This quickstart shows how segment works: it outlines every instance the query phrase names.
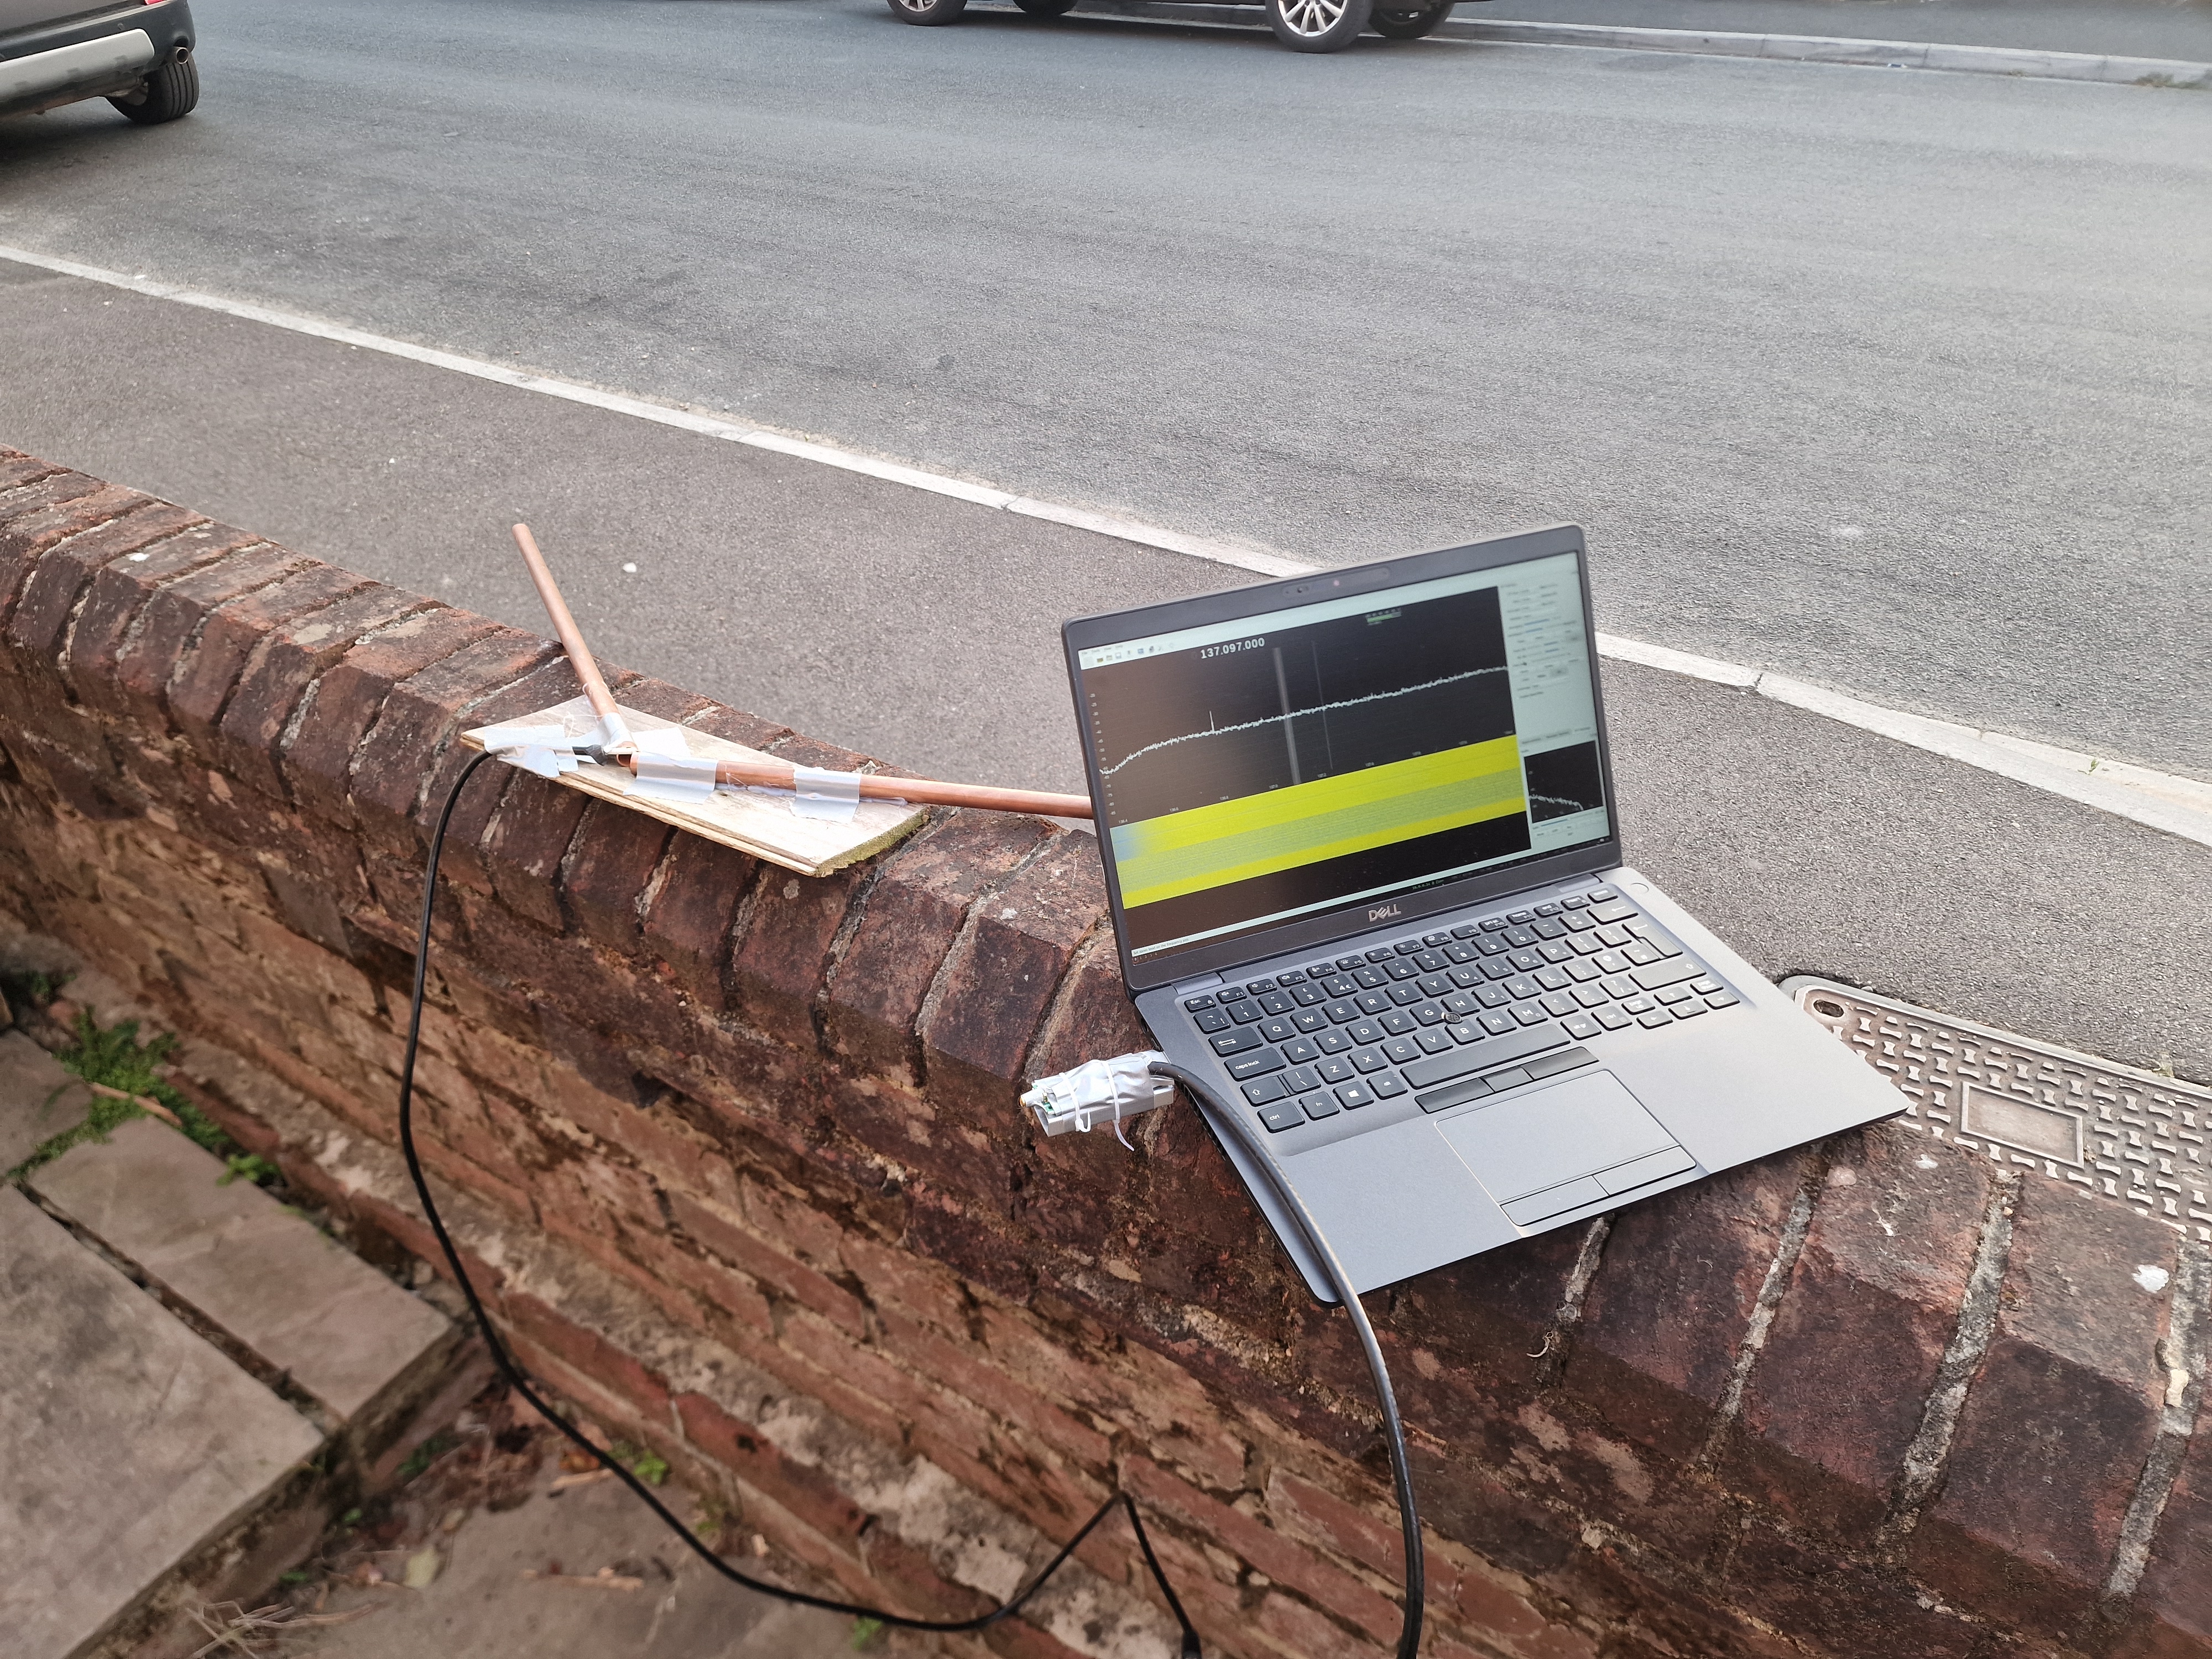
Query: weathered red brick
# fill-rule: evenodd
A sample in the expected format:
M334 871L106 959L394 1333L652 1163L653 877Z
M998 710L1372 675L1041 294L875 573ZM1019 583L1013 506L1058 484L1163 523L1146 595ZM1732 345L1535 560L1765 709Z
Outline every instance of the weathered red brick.
M732 981L746 1017L760 1029L793 1046L815 1047L811 1006L828 972L833 946L857 890L873 876L872 865L864 862L819 878L766 871L755 885L744 935L732 959Z
M332 566L316 564L234 599L210 612L179 661L168 686L169 713L178 729L212 765L225 760L215 740L215 728L252 655L277 627L370 586L365 578Z
M470 613L441 607L412 615L352 645L314 685L282 763L292 799L336 823L352 822L349 792L354 755L394 686L494 632L496 623Z
M685 1435L704 1452L752 1487L767 1494L828 1538L856 1540L871 1520L866 1513L819 1470L787 1458L757 1429L702 1393L690 1392L677 1395L673 1402Z
M1176 1518L1277 1582L1295 1585L1337 1615L1358 1626L1395 1632L1400 1622L1400 1608L1354 1576L1314 1556L1309 1549L1257 1518L1194 1488L1146 1457L1127 1455L1121 1463L1123 1486L1144 1505Z
M1586 1298L1565 1379L1571 1389L1600 1416L1674 1459L1686 1459L1704 1442L1733 1373L1735 1356L1802 1178L1807 1154L1790 1152L1733 1170L1624 1210L1615 1216L1601 1267Z
M501 1307L506 1322L521 1336L625 1401L632 1409L663 1424L670 1420L671 1397L665 1379L600 1334L580 1324L535 1296L510 1287L502 1293Z
M1093 841L1072 832L1054 831L1021 869L977 908L964 935L942 968L921 1031L931 1097L986 1112L1008 1110L1030 1045L1077 946L1098 922L1104 905L1103 879Z
M952 811L883 857L881 874L870 889L863 914L831 980L824 1012L830 1045L854 1062L895 1075L909 1070L915 1057L915 1026L926 994L975 899L1010 872L1050 833L1043 821L1023 816Z
M23 462L9 464L22 472L17 482L0 490L0 525L40 512L55 504L91 493L100 486L98 480L26 458ZM35 562L39 550L27 544L10 549L0 543L0 628L9 620L23 583Z
M38 557L21 585L20 596L3 631L7 647L20 665L45 678L54 672L69 627L93 579L105 565L204 521L179 507L148 501L140 507L65 540Z
M0 446L0 495L63 472L64 469L22 453Z
M2150 1291L2136 1277L2142 1268L2172 1273L2178 1236L2156 1222L2094 1195L2040 1180L2025 1185L2020 1196L1995 1336L1972 1384L1946 1466L1941 1498L1913 1534L1911 1563L1927 1582L1971 1610L1991 1613L2037 1637L2061 1634L2094 1603L2108 1571L2124 1515L2158 1428L2167 1375L2155 1355L2166 1312L2166 1280Z
M1793 1522L1863 1547L1870 1544L1957 1323L1993 1186L1986 1161L1891 1124L1838 1139L1798 1262L1743 1391L1743 1423L1752 1436L1732 1478Z
M586 936L618 951L635 951L640 942L642 926L641 906L674 830L658 819L611 803L593 800L580 821L566 857L557 870L561 896L573 925Z
M374 721L354 750L349 791L358 823L412 854L422 843L414 822L417 805L427 798L431 769L465 714L554 660L559 647L532 635L502 627L411 675L387 691Z
M565 657L550 654L541 665L471 703L464 718L454 722L454 731L511 720L580 696L580 686ZM453 781L474 757L474 752L460 744L447 742L432 763L424 765L425 783L415 816L415 832L426 843L430 828ZM618 693L626 689L618 673L607 675L608 684Z
M66 673L76 697L87 706L120 714L128 706L117 677L121 653L151 596L165 584L259 542L261 538L229 526L202 521L146 549L144 560L123 559L104 565L94 576L70 635Z
M40 556L63 540L152 503L150 497L75 473L58 472L0 497L0 627L8 624Z
M703 1247L782 1295L812 1310L857 1337L866 1334L866 1322L860 1304L852 1291L745 1230L736 1218L720 1212L711 1203L679 1191L667 1194L672 1219L690 1237Z
M1896 1577L1824 1551L1754 1519L1736 1544L1726 1577L1736 1605L1781 1631L1815 1633L1826 1651L1841 1654L1903 1653L1918 1659L1965 1659L1988 1652L1987 1626L1943 1607L1928 1606L1928 1598Z
M2205 1421L2200 1404L2195 1429L2154 1535L2150 1555L2130 1610L2130 1630L2115 1651L2129 1659L2198 1659L2212 1649L2212 1424ZM2191 1379L2191 1385L2200 1399L2203 1392L2202 1379Z
M554 880L592 802L590 797L534 775L500 765L498 770L513 775L495 813L491 816L479 842L492 888L509 908L548 928L558 930L564 925Z
M611 686L618 686L621 707L680 724L717 707L712 698L621 666L602 663L600 668Z
M187 649L206 619L217 607L310 566L313 562L274 544L259 544L236 550L160 586L147 599L138 620L118 651L116 673L121 703L149 729L161 730L167 724L167 689Z
M1554 1334L1593 1224L1547 1232L1420 1275L1399 1291L1395 1329L1413 1351L1401 1385L1438 1434L1474 1433L1473 1417L1486 1416L1495 1403L1526 1397L1543 1385L1559 1364Z
M277 769L284 734L301 696L362 636L420 610L432 603L398 589L374 583L270 629L250 655L221 717L215 749L227 773L280 799L285 792Z
M688 717L684 723L689 727L765 753L772 751L775 744L793 735L790 727L746 712L718 705Z
M725 972L730 956L730 932L738 908L764 867L760 861L733 848L695 835L678 833L672 842L644 918L642 943L667 963L676 981L702 1006L718 1012L726 1006Z
M1128 994L1111 928L1097 927L1080 948L1062 982L1058 1000L1027 1060L1024 1074L1030 1079L1054 1074L1091 1060L1155 1047Z

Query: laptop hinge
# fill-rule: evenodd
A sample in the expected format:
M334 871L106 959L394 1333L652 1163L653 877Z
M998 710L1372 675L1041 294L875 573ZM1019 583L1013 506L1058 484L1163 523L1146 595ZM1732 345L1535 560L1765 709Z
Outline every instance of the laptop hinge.
M1176 982L1172 990L1176 998L1208 990L1225 982L1223 975L1217 970L1184 981Z

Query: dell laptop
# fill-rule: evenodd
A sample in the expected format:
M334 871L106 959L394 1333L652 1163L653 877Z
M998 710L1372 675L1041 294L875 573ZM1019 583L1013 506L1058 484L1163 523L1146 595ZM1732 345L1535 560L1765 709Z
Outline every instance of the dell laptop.
M1362 1292L1901 1109L1894 1090L1622 859L1580 529L1562 526L1066 623L1064 635L1122 970L1158 1046L1267 1131L1261 1142L1316 1218ZM1317 1297L1334 1300L1322 1272L1243 1146L1224 1146Z

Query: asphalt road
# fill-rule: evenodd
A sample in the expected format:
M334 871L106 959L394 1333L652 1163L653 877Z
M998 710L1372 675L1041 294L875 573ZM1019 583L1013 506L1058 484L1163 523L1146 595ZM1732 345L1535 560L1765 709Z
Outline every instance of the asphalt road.
M2202 549L2211 100L2142 88L1427 41L1305 59L1238 33L988 15L944 31L903 28L874 0L391 0L371 11L320 0L198 0L207 98L189 122L139 132L95 104L0 127L0 240L240 295L627 390L689 401L1040 494L1322 559L1352 559L1561 517L1591 527L1603 627L1824 682L1889 703L2212 777L2199 655L2212 627ZM404 412L356 405L270 432L268 452L216 451L199 421L138 434L139 478L224 511L210 477L285 473L325 547L348 547L356 438ZM88 465L135 416L129 388L97 401L64 334L0 369L0 431ZM1135 554L1059 593L1061 565L1012 547L940 565L930 604L977 617L969 649L991 659L990 617L1077 610ZM844 654L843 597L908 583L915 557L875 534L790 538L790 578L822 599L797 629L824 663ZM670 534L654 555L687 598L736 593L735 524ZM494 610L507 556L495 538L451 538L453 595ZM472 475L527 514L564 489L525 445ZM258 349L195 362L195 392L212 406L267 384ZM690 605L635 623L671 655L698 619Z
M1055 625L1067 613L1152 601L1245 580L1224 568L233 319L0 264L0 332L31 376L69 392L8 399L7 441L167 494L297 546L542 631L543 616L505 541L509 520L530 513L588 633L605 655L915 769L963 779L1062 789L1083 787ZM1605 683L1627 854L1772 977L1812 971L2134 1064L2212 1082L2212 854L2200 847L1754 696L1613 662ZM711 550L719 580L698 586L699 550Z

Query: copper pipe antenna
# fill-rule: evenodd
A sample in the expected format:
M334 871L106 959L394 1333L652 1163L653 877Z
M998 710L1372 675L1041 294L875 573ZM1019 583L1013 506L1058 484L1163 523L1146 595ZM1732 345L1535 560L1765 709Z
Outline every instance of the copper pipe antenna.
M527 526L517 523L512 531L540 598L599 721L599 743L579 751L599 762L635 769L635 756L628 752L635 740ZM855 774L860 798L1088 819L1094 816L1088 797L866 774ZM792 763L765 757L757 760L724 760L716 763L716 783L793 790L797 787L796 769Z

